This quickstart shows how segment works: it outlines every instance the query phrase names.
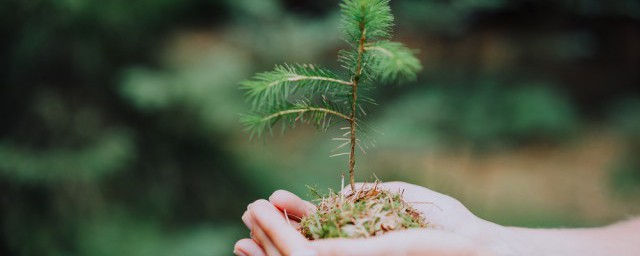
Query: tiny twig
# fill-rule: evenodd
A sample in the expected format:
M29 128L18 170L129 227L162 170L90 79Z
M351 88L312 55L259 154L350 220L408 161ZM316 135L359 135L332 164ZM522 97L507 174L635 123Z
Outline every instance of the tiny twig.
M329 156L330 158L344 155L348 155L351 154L347 152L345 153L340 153Z
M344 172L341 176L341 189L344 189L344 185L345 177ZM344 193L340 192L340 195L341 203L344 202Z
M442 211L444 210L435 203L433 202L408 202L406 203L415 204L430 204L436 207L437 208L441 211Z
M293 227L293 226L290 221L289 216L287 213L286 209L282 209L284 210L284 214L287 222L289 225L289 226Z

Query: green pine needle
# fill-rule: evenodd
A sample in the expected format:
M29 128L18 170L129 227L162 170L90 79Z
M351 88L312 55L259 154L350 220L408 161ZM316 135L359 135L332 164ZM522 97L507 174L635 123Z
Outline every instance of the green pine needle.
M374 69L379 71L378 75L381 80L385 82L390 82L398 80L415 80L416 73L422 69L422 66L420 62L414 55L415 51L408 48L401 43L383 40L369 45L364 48L374 56Z

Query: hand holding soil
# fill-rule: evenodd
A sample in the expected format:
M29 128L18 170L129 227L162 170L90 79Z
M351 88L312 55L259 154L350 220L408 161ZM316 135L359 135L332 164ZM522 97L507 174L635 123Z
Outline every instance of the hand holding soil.
M480 219L474 215L455 199L419 186L400 182L391 182L381 184L384 189L402 193L404 200L429 217L428 227L390 232L382 235L364 239L348 239L340 238L309 241L299 231L300 225L298 221L303 217L313 213L316 209L314 205L287 191L276 191L268 200L259 200L249 205L242 219L251 231L251 237L237 242L234 251L235 255L260 256L277 256L282 255L305 256L346 255L364 256L389 255L635 255L640 249L640 219L633 220L601 228L579 229L534 229L505 227ZM346 194L350 193L350 188L345 188L342 193ZM363 183L356 186L362 187Z
M487 255L485 245L481 244L485 231L490 229L493 224L483 221L472 214L457 200L422 187L400 182L381 183L382 188L395 192L402 193L406 202L413 204L415 209L429 216L428 228L397 231L367 239L329 239L313 241L307 241L297 229L301 226L297 221L302 217L315 212L315 206L286 191L276 191L268 200L259 200L249 205L248 209L242 218L246 225L250 228L253 239L246 239L239 241L236 245L236 254L241 255L392 255ZM352 191L348 187L343 190L342 194L348 194ZM360 183L355 186L359 188L364 185ZM288 216L284 216L285 210ZM374 186L371 184L363 186Z

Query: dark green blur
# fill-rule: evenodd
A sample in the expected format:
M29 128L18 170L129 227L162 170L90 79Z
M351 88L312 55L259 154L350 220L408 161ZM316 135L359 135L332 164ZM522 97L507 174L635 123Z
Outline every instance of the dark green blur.
M347 163L345 158L329 158L339 132L336 128L322 135L303 125L289 134L252 142L237 119L248 107L237 84L256 72L270 70L277 63L319 63L336 70L337 50L345 47L338 34L338 1L248 0L121 0L99 1L71 0L9 0L0 2L0 255L231 255L233 242L248 235L239 220L248 203L282 187L305 196L305 184L338 188ZM395 38L418 50L425 69L412 84L383 86L367 93L380 104L369 108L368 124L382 133L370 135L378 144L368 155L359 154L357 172L361 180L371 180L373 172L383 179L412 181L413 174L396 172L396 162L376 167L364 164L377 152L443 152L465 147L474 155L499 154L533 146L564 147L587 139L592 134L604 131L620 143L604 178L614 196L637 204L640 191L640 2L633 0L559 0L555 1L513 0L391 0L396 21ZM481 216L500 223L535 226L598 225L612 217L571 217L571 207L562 214L540 212L535 219L509 212L483 211L482 202L471 202Z

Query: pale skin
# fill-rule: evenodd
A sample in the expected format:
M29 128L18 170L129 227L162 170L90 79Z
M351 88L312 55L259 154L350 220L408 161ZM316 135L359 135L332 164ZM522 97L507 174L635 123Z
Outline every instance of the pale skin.
M416 229L391 232L382 236L366 239L330 239L311 241L304 238L297 230L299 218L315 211L315 207L290 192L279 190L272 194L268 200L259 200L249 205L242 219L251 232L251 238L242 239L235 244L234 254L246 256L321 256L343 255L360 256L405 255L534 255L540 256L549 255L621 255L640 255L640 217L601 228L567 229L537 229L506 227L480 219L469 211L458 200L422 187L400 182L383 183L383 187L392 191L404 191L404 199L409 202L416 202L414 207L425 214L433 227L426 229Z

